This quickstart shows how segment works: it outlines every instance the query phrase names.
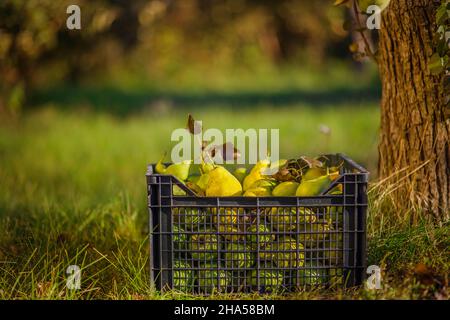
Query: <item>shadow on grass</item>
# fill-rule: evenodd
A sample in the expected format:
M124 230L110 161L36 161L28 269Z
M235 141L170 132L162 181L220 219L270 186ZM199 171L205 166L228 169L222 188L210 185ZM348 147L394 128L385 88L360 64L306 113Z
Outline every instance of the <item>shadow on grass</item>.
M162 111L166 108L201 108L211 106L238 108L252 108L258 106L279 106L308 105L317 107L326 106L344 106L350 104L362 104L375 103L379 101L381 94L380 86L373 86L360 89L352 88L334 88L326 90L319 90L309 91L298 89L288 89L280 91L261 91L221 92L210 91L200 92L187 92L151 90L124 90L113 87L71 87L63 86L34 92L30 100L32 107L52 103L64 108L69 108L81 106L87 106L95 111L111 113L122 116L148 109L152 111Z

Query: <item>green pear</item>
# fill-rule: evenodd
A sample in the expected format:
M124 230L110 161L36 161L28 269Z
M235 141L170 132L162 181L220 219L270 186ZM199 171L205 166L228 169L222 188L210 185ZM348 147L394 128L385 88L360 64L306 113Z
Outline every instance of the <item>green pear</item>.
M187 181L193 183L197 184L198 180L200 179L201 175L197 174L192 174L188 176Z
M273 229L281 231L290 231L295 229L298 224L311 223L316 222L317 218L313 211L302 207L298 208L298 220L297 217L297 207L288 208L278 207L273 207L268 213L270 224Z
M172 175L176 177L178 179L182 181L184 181L188 178L190 169L192 162L191 160L186 160L179 163L172 164L168 167L164 167L163 161L164 157L163 156L158 162L155 167L156 172L160 174Z
M296 191L296 196L315 196L319 195L324 191L325 191L331 182L329 175L325 175L315 179L307 180L302 180Z
M269 269L253 270L248 276L248 282L254 289L263 291L268 292L275 292L281 289L283 285L283 272L275 270L278 269L274 267ZM259 275L259 281L257 280ZM257 287L259 282L259 288Z
M234 170L233 175L238 179L240 183L242 183L247 173L247 169L243 167L239 167Z
M224 238L231 241L235 241L242 240L243 236L238 228L241 222L244 218L245 212L243 208L238 209L230 208L220 208L218 215L216 207L211 209L212 220L215 226L215 227Z
M248 245L254 250L255 250L259 247L263 247L267 245L275 239L275 234L264 224L260 224L259 227L255 225L250 226L247 230L246 240Z
M230 268L251 268L255 261L254 256L251 250L251 248L243 244L232 242L226 246L225 255L224 254L225 260L225 265Z
M175 260L173 263L173 288L177 290L183 291L187 291L191 289L194 282L194 273L191 266L187 262Z
M186 160L180 163L170 165L166 170L166 174L175 176L177 178L182 181L184 181L188 178L189 174L190 167L192 163L192 161L190 160Z
M205 233L196 233L191 235L189 246L190 253L192 258L201 262L209 262L213 261L217 259L217 254L219 242L219 239L215 233L215 231L205 231Z
M186 192L177 185L174 184L173 186L172 193L175 196L185 196L186 194Z
M202 292L210 294L215 292L220 290L226 290L226 288L231 282L232 276L230 273L223 270L216 264L207 264L202 266L202 269L199 269L197 279L199 288Z
M323 220L319 220L314 223L304 224L300 224L299 232L299 239L303 244L304 246L309 248L313 247L320 246L320 242L325 240L330 234L333 229L332 225L329 224L328 221Z
M307 262L302 269L298 269L294 274L294 284L299 287L310 286L315 286L320 285L326 282L327 276L326 269L322 268L320 263L312 262Z
M292 181L287 181L281 183L275 187L272 191L272 195L278 197L290 196L294 196L296 195L296 191L299 185L299 183Z
M205 193L207 197L224 196L229 196L240 195L242 192L242 188L241 184L238 179L222 166L215 166L217 167L208 173L209 176L206 185Z
M315 168L309 168L306 172L302 177L302 180L311 180L316 179L327 174L327 171L325 170L327 169L314 167Z
M257 188L264 188L269 189L270 192L275 186L276 185L276 181L267 179L261 179L256 181L250 186L251 187L247 190Z
M283 236L277 241L270 244L270 250L274 251L272 260L275 262L278 267L285 268L295 268L303 266L305 261L304 247L301 243L297 243L295 239L285 236Z

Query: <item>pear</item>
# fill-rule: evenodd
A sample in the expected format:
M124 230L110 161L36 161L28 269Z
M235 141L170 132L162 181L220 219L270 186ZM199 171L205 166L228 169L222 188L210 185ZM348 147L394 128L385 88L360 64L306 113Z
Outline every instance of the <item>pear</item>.
M319 178L308 180L302 180L296 191L296 196L315 196L319 195L324 191L325 191L331 182L329 175L323 175L325 176L320 176Z
M282 236L276 241L271 243L265 247L260 251L260 260L270 260L274 262L279 268L295 268L303 266L305 261L304 246L300 243L297 244L296 240L287 236Z
M217 291L221 290L226 290L227 286L231 283L232 276L230 273L223 270L216 264L212 264L210 263L205 265L198 271L198 275L197 279L198 283L198 286L202 292L206 293L211 294Z
M192 258L201 262L210 262L217 259L217 254L219 242L219 238L217 236L214 231L206 231L203 233L195 233L191 235L189 246L190 253Z
M201 175L197 174L192 174L188 176L187 181L187 182L191 182L192 183L197 184L198 180L200 179Z
M244 191L249 190L253 183L259 180L264 179L263 172L264 170L268 168L270 164L270 160L264 159L266 160L261 160L255 164L255 165L250 172L244 179L243 184L243 189Z
M185 196L186 194L186 192L177 185L174 184L173 186L172 193L175 196Z
M317 262L309 262L304 265L304 268L297 270L294 275L294 284L299 287L309 286L315 286L323 284L327 280L327 276L326 269L321 267L323 266Z
M247 169L243 167L239 167L234 170L233 175L238 179L240 183L242 183L247 173Z
M175 250L181 250L185 249L185 247L188 241L188 235L185 230L181 228L176 224L174 224L172 228L172 239L174 246Z
M192 231L197 229L202 226L207 219L207 212L199 208L191 208L181 207L179 208L172 208L173 221L177 223L179 228L187 229Z
M271 196L272 194L272 190L276 183L274 180L265 179L261 179L254 182L249 189L246 190L245 193L256 196Z
M331 224L324 220L320 220L315 223L305 224L300 224L300 229L299 240L307 247L314 247L320 245L320 242L325 240L333 229Z
M299 183L298 183L294 181L287 181L281 183L275 187L272 191L272 195L278 197L291 196L295 196Z
M298 222L297 219L297 211L296 207L289 208L275 207L269 211L269 216L270 224L275 230L284 231L290 231L296 228L297 224L311 223L316 222L317 218L313 211L302 207L298 209Z
M258 270L254 269L248 276L248 282L255 290L259 290L267 292L276 292L280 290L283 285L283 281L284 277L283 272L277 270L277 268L270 268L266 269Z
M164 155L157 163L155 167L156 172L159 174L166 174L166 171L167 169L163 163L164 157Z
M278 267L285 268L295 268L303 266L305 261L304 247L301 243L297 243L295 239L285 236L278 238L278 241L274 242L270 244L270 250L273 250L273 260Z
M342 195L343 193L343 189L341 184L338 185L331 190L330 190L329 194L332 195Z
M246 238L247 244L249 244L252 249L255 250L259 247L263 247L267 245L275 239L275 236L267 226L263 224L259 224L259 229L257 225L253 225L247 229L247 233Z
M256 188L252 188L247 190L244 194L247 194L247 196L253 196L253 195L257 197L267 197L271 196L271 193L269 189L268 188L258 187Z
M209 178L209 173L205 173L200 176L201 177L197 180L196 184L199 188L205 192L208 184Z
M335 266L342 266L344 262L343 259L343 233L341 232L339 233L332 233L329 240L325 241L321 247L324 248L322 252L322 256L326 259L329 264Z
M180 162L182 163L171 164L169 167L165 167L163 163L162 164L164 156L158 162L155 167L156 172L160 174L172 175L174 176L178 179L182 181L184 181L188 178L189 174L189 172L192 162L191 160L187 160Z
M244 192L243 196L246 197L257 197L257 195L253 192L248 190Z
M253 253L251 252L251 248L241 243L231 242L226 246L225 257L225 265L230 268L251 268L255 261Z
M242 191L242 187L238 179L222 166L218 166L208 173L209 176L206 184L205 195L211 197L217 196L222 197L229 196L240 195Z
M302 177L302 180L311 180L316 179L322 176L327 174L326 169L314 167L313 168L309 168L306 172Z
M192 268L188 263L183 261L175 260L173 263L173 288L182 291L188 291L193 286L195 277Z
M182 162L181 163L173 164L168 167L166 171L166 174L172 175L179 179L179 180L184 181L188 178L189 174L190 167L192 163L192 161L190 160L186 160Z
M266 188L270 190L271 191L276 185L276 181L267 179L262 179L255 181L250 187L248 190L250 189L259 188Z
M243 208L238 209L226 208L219 208L219 214L217 214L217 209L212 207L211 212L213 222L216 228L219 232L221 236L228 240L233 241L237 241L242 239L243 237L238 227L244 224L245 220L245 212Z

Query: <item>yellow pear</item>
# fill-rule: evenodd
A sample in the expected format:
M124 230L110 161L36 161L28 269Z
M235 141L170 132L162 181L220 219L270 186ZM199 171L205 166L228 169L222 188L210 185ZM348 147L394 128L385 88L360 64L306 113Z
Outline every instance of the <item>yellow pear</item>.
M328 187L331 182L331 178L327 175L325 175L318 178L309 180L302 180L296 191L296 196L316 196L321 194Z
M244 192L243 196L246 197L257 197L257 195L253 192L249 190L248 190Z
M290 196L294 196L296 195L296 191L299 185L299 183L292 181L287 181L281 183L274 188L272 192L272 195L277 197Z
M255 182L259 180L264 179L263 172L264 170L268 168L270 164L270 160L264 159L266 160L261 160L257 163L255 165L250 172L244 179L243 184L243 190L245 191L249 189L252 185Z
M208 173L209 177L207 182L205 192L206 196L227 196L240 195L242 191L242 187L238 179L222 166L218 166Z
M255 194L253 195L258 196L262 197L267 196L265 197L271 196L271 192L269 189L261 187L256 187L258 188L252 188L245 191L246 194L247 192L247 197L250 193L250 195Z

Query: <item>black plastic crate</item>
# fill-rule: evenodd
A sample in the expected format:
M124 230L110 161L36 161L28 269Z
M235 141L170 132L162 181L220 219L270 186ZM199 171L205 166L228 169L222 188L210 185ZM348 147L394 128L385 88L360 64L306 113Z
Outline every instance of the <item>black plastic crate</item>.
M331 166L343 163L339 176L322 195L311 197L198 197L173 176L156 174L153 165L149 166L147 174L148 200L150 216L151 278L157 290L175 289L183 292L208 294L212 292L285 292L308 289L315 286L336 287L360 285L364 279L366 264L366 220L368 171L343 155L325 155ZM174 185L185 191L187 195L179 196L173 194ZM342 185L342 194L327 194L338 185Z

